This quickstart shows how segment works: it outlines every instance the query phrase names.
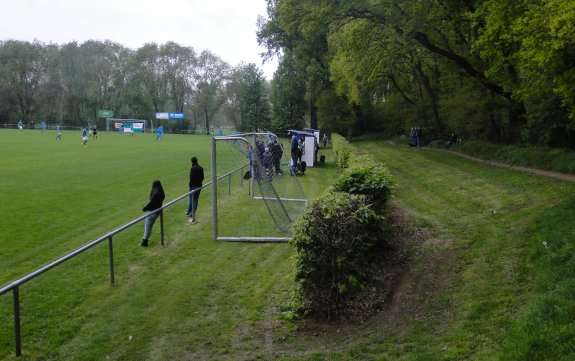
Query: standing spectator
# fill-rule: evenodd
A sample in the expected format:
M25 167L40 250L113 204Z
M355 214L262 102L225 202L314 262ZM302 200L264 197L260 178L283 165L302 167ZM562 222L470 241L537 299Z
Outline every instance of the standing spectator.
M313 163L315 164L318 160L318 152L320 148L320 146L318 142L316 137L314 135L314 156Z
M254 161L254 154L252 146L248 144L246 147L246 156L248 159L250 167L250 178L252 173L253 172L255 173L255 169L253 161ZM254 173L254 176L255 178L255 174Z
M23 128L24 126L22 120L19 120L18 125L18 129L19 133L22 133L23 132Z
M272 154L272 162L274 170L277 175L282 175L281 168L281 159L283 155L283 150L281 145L278 141L277 139L274 139L270 145L270 150Z
M56 129L57 133L56 138L56 140L62 140L62 129L60 123L58 123Z
M270 147L265 147L262 156L261 160L264 174L267 175L271 175L272 171L272 154L269 148Z
M255 178L259 180L262 178L263 174L265 174L265 169L263 165L263 156L266 148L264 143L262 139L261 138L256 140L255 150L256 160L255 164L254 162L255 172Z
M188 217L195 219L195 215L198 205L199 198L202 187L202 183L204 179L204 173L203 168L199 165L196 157L195 156L191 158L192 167L191 167L189 177L189 190L190 192L188 202L188 208L186 213Z
M305 155L305 137L303 136L301 137L300 138L298 144L298 163L302 161L301 160L304 153Z
M152 230L152 228L157 218L164 211L153 212L162 207L162 204L165 198L165 194L160 180L154 180L152 184L152 188L150 192L149 201L143 208L143 212L148 212L149 216L145 219L144 232L142 239L141 246L146 247L148 246L148 240Z
M86 147L87 147L88 136L88 132L85 126L82 130L82 138L83 146Z
M246 156L248 159L250 165L254 164L253 163L253 149L251 145L249 144L247 145L246 146Z
M415 133L416 131L416 143L417 147L423 146L422 145L422 131L420 127L417 127Z
M449 149L453 144L457 142L458 138L456 134L454 133L452 133L447 143L447 144L446 148Z
M416 128L411 128L409 141L409 145L410 147L414 147L417 146L417 139L416 132Z
M326 133L324 133L323 136L323 143L325 149L327 147L328 137Z
M299 146L298 148L299 143L296 136L294 134L291 139L291 149L290 147L291 154L292 164L291 168L293 172L295 172L297 168L298 158Z

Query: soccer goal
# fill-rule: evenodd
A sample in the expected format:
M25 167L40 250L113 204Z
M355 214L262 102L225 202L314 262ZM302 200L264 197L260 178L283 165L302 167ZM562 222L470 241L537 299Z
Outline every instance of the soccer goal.
M279 138L271 133L248 133L231 136L212 136L211 158L213 239L217 241L261 242L285 242L291 240L291 223L303 212L308 202L297 177L289 170L289 141L286 149Z

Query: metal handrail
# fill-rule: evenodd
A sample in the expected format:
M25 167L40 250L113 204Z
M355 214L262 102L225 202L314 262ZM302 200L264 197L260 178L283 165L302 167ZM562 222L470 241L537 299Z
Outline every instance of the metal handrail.
M0 288L0 296L10 291L13 292L14 325L15 355L21 357L20 311L20 286L68 260L101 243L108 239L109 247L110 277L111 284L114 284L113 236L140 222L150 216L149 212L127 223L84 245L20 278L11 282ZM200 188L188 192L170 201L159 208L150 213L153 214L160 212L161 245L164 245L164 233L163 210L198 191L211 186L212 182L208 182ZM215 179L218 183L223 178L229 177L231 183L231 175L239 171L243 171L245 165L237 168Z

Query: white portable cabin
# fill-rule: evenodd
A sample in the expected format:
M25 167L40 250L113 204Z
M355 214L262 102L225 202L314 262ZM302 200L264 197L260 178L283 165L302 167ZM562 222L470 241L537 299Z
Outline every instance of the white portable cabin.
M308 128L304 128L304 132L313 133L315 135L316 139L319 145L321 140L320 135L320 130Z

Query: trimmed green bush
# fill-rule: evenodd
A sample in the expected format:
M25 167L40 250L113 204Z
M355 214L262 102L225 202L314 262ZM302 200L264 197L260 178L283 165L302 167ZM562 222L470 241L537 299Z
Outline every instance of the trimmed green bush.
M296 280L299 284L299 294L301 310L332 320L344 304L346 295L360 289L369 272L369 256L377 240L377 230L383 217L377 215L370 203L366 202L366 196L339 192L328 192L314 201L294 224L292 244L297 251Z
M340 135L336 134L332 134L332 147L335 159L336 165L339 168L348 168L349 165L350 155L352 152L352 148L349 142L345 138Z
M382 245L384 224L384 212L392 191L391 175L383 165L368 154L359 152L343 137L333 133L332 138L333 150L338 167L345 170L328 191L314 202L294 225L292 245L296 248L297 271L296 280L299 284L300 310L330 319L336 316L345 305L345 301L362 289L362 285L373 274L371 262L376 249Z
M381 215L388 200L391 194L392 186L391 175L387 169L382 164L374 166L367 166L355 168L351 168L345 171L336 181L334 185L334 190L340 192L346 192L352 194L362 194L366 196L366 200L373 205L375 212Z

